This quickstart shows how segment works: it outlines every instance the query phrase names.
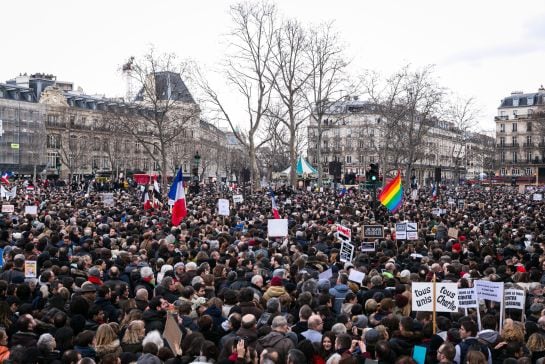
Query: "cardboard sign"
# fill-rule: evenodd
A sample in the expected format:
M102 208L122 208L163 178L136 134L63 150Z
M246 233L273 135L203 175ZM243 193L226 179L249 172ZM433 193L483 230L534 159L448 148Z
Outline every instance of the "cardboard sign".
M369 239L369 238L373 239L378 238L383 238L384 236L384 226L382 225L364 225L363 228L363 236L365 239Z
M233 195L233 202L236 203L242 203L244 201L243 197L244 196L239 194L237 195Z
M453 205L455 204L455 199L453 198L449 198L448 200L448 204Z
M418 238L418 232L417 223L411 222L407 222L407 231L406 229L407 240L417 240Z
M351 269L348 277L349 281L355 282L361 285L365 277L365 273L358 271L355 269Z
M337 232L339 239L348 241L349 243L351 240L351 229L347 227L341 225L337 225Z
M362 242L361 244L361 248L360 248L362 252L375 252L376 250L375 243L373 242Z
M525 294L524 290L514 289L504 289L504 308L513 308L523 310L525 309Z
M432 211L431 211L434 216L440 216L441 214L441 209L439 208L433 208Z
M34 206L25 206L25 214L36 215L37 215L37 206L33 205Z
M478 307L478 302L476 293L475 288L462 288L458 289L458 299L459 307L462 308L474 308Z
M345 263L347 262L351 262L353 258L354 252L354 245L349 242L343 241L341 245L340 257L340 261Z
M229 216L230 212L229 207L229 200L225 199L219 199L218 202L218 215L223 216Z
M286 219L269 219L268 222L268 236L271 237L286 237L288 234L288 220Z
M537 193L533 194L533 201L542 201L543 199L543 194L542 194Z
M2 205L2 207L1 212L4 213L13 213L14 211L14 205Z
M476 290L478 299L484 299L493 301L498 302L503 302L503 298L504 282L495 282L480 280L475 280L475 286Z
M24 265L25 273L25 278L36 278L37 276L37 262L35 261L25 261L25 267Z
M448 237L455 238L455 240L458 236L458 229L454 228L449 228L448 231Z
M457 206L459 210L463 210L465 207L465 200L463 199L459 199L457 205Z
M173 315L171 314L167 314L167 318L164 331L163 333L163 337L167 342L169 346L174 353L179 353L181 348L182 333Z
M435 296L435 304L436 312L458 312L458 289L456 283L436 283ZM412 282L412 307L413 311L433 311L433 283Z

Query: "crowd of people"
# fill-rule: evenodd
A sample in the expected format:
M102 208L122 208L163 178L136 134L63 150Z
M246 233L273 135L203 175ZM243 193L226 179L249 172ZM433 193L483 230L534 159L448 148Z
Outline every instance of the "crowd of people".
M16 197L1 204L14 206L14 212L0 213L0 246L3 258L0 279L0 363L126 364L193 363L328 363L454 363L459 364L540 363L545 355L545 301L542 288L545 283L545 204L530 192L507 186L459 186L441 190L433 199L429 190L406 196L402 209L393 214L373 203L370 191L354 189L342 194L328 189L320 191L277 189L276 200L281 218L288 220L288 237L277 238L268 237L267 220L272 218L271 201L265 190L245 194L243 203L231 204L230 216L217 216L217 201L238 192L208 186L202 193L186 195L187 216L179 226L171 226L167 203L164 208L143 210L138 188L115 189L113 202L104 203L100 191L39 182L30 192L21 186ZM454 313L438 313L434 330L431 312L412 311L411 283L431 281L434 275L439 282L455 282L460 287L471 287L476 278L527 287L525 310L507 310L503 326L499 328L500 308L495 302L481 301L479 327L475 308ZM352 261L340 262L340 243L336 234L338 224L352 229L352 243L357 247ZM375 252L360 252L363 225L384 225L385 238L376 240ZM395 223L409 221L418 223L418 240L395 240ZM180 343L165 341L166 321L174 319L182 334ZM349 280L351 269L365 273L362 283ZM37 214L25 214L25 206L37 206ZM424 358L417 358L414 347L424 348ZM320 274L330 270L328 279Z

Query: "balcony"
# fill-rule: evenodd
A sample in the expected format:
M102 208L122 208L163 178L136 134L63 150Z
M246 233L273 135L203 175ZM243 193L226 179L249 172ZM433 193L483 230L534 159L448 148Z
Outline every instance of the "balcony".
M527 142L523 143L523 148L534 148L535 146L535 144L533 143L525 143Z
M504 115L500 116L495 116L494 119L496 121L508 120L508 115Z
M514 143L510 144L506 143L504 144L496 144L497 148L502 149L510 149L519 148L520 146L520 144L518 143Z

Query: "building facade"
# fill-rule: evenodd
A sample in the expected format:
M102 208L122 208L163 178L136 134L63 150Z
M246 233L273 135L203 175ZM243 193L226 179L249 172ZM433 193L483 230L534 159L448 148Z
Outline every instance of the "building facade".
M324 175L328 175L328 166L330 161L338 161L343 163L343 173L353 173L362 179L370 163L379 163L381 167L385 164L403 166L403 155L386 139L384 127L385 120L378 112L376 105L356 98L345 98L344 100L333 103L324 117L322 125L321 159ZM486 169L487 159L482 156L486 149L493 147L493 138L481 134L469 133L465 134L455 128L453 124L439 120L433 120L422 142L421 154L413 166L415 176L420 183L428 183L434 179L436 168L441 168L442 181L451 182L462 179L477 179ZM308 155L311 163L317 165L318 134L320 129L312 117L308 127Z
M19 173L29 173L38 166L38 172L53 178L68 178L79 179L95 175L113 178L139 173L160 173L160 166L149 154L158 152L137 140L157 140L156 133L149 128L149 113L154 111L140 92L133 102L85 94L82 90L73 90L73 83L57 81L54 75L35 74L28 76L24 75L0 84L0 139L0 167ZM168 175L172 175L180 165L186 175L190 174L195 154L199 152L203 160L213 154L217 155L217 146L225 145L225 135L218 129L200 119L200 111L179 75L161 73L154 76L155 88L160 95L168 95L175 103L175 110L193 110L181 132L177 134L168 155ZM202 177L209 177L220 168L203 163L199 167ZM134 119L134 131L129 132L120 126L120 117Z
M536 93L526 93L519 91L512 92L510 96L503 99L498 109L498 114L495 118L496 132L496 142L498 166L497 173L501 176L522 176L529 177L536 176L540 167L545 167L545 128L543 124L545 120L545 89L541 86Z

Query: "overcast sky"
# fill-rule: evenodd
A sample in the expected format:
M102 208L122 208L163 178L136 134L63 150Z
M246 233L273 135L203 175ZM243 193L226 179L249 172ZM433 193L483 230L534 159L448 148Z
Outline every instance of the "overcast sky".
M500 100L515 90L534 92L545 82L545 0L511 1L442 1L394 0L386 1L278 0L278 9L285 15L297 18L304 23L334 20L347 49L353 75L365 69L377 70L386 75L409 63L417 67L435 63L440 84L464 97L474 96L483 111L479 123L481 128L491 130ZM158 51L175 53L181 58L190 58L207 68L214 68L222 60L225 48L225 34L230 27L229 6L235 2L230 0L164 1L119 0L84 2L76 1L29 0L1 2L0 7L4 32L0 46L0 83L22 73L42 72L55 74L59 80L72 81L89 94L104 94L109 97L125 95L125 84L118 69L131 55L140 56L153 44ZM211 76L217 85L221 84L220 94L227 95L231 90L216 76ZM229 104L235 114L238 105Z

